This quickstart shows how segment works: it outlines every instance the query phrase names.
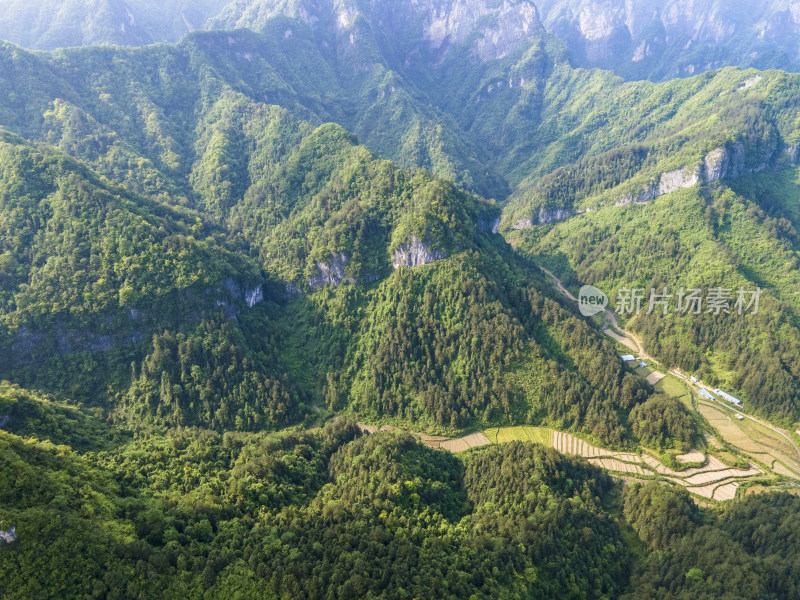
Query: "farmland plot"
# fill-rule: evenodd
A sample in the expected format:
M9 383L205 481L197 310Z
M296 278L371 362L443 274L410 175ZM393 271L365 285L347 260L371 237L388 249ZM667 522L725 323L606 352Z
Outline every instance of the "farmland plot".
M689 463L699 463L705 461L706 457L704 453L698 450L694 449L688 453L681 455L675 457L677 461L684 464Z
M610 471L622 472L623 473L639 475L645 475L645 472L640 465L628 463L612 458L593 458L588 460L590 463Z
M716 488L713 494L713 499L720 501L732 500L735 498L739 485L737 482L733 482L720 486Z

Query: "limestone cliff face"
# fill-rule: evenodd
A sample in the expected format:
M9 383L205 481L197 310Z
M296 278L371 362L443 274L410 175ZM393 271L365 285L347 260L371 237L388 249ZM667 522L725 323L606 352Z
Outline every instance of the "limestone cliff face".
M331 255L330 263L322 262L317 263L318 274L309 278L309 287L313 290L327 285L335 287L345 282L353 283L356 280L344 274L344 269L348 261L348 257L342 252L336 252Z
M660 178L658 189L658 196L664 195L670 193L679 189L691 187L697 184L701 181L701 173L699 168L689 168L685 168L663 173Z
M732 151L722 147L714 150L707 155L704 160L705 180L708 182L714 182L726 177L737 177L743 174L745 169L745 150L742 143L735 143Z
M409 240L400 246L392 255L392 261L394 270L404 267L415 267L430 264L447 257L446 253L439 250L433 249L427 244L412 236Z
M565 220L573 216L577 213L571 208L561 208L548 210L543 207L541 207L536 215L532 218L523 218L516 221L512 226L512 230L519 230L528 228L534 225L543 225Z
M538 215L538 224L542 225L565 220L573 216L574 212L572 209L564 208L549 210L541 208Z
M795 39L800 30L800 3L777 0L758 2L741 0L538 0L537 5L546 29L567 43L576 60L582 64L614 69L625 77L659 79L692 75L702 71L727 65L780 66L769 62L770 52L783 51L794 61L800 60L800 50Z
M271 17L282 15L300 19L311 27L326 25L334 27L344 41L356 45L359 41L365 26L376 32L389 33L393 44L407 52L429 51L442 56L452 48L467 44L471 55L477 60L488 61L503 57L519 47L534 35L545 32L533 0L416 0L412 2L389 0L237 0L226 6L219 16L209 21L208 28L229 29L237 27L259 28Z
M473 56L485 61L501 58L517 48L534 34L543 31L535 5L529 0L429 0L406 5L414 7L423 20L424 39L433 47L438 49L446 45L462 45L470 39L470 50ZM398 5L405 5L392 0L383 0Z
M734 178L763 171L778 160L780 155L785 155L784 159L794 164L800 163L800 146L792 145L779 149L763 151L761 155L748 155L745 145L741 142L733 142L712 150L706 154L698 164L663 172L646 183L638 190L621 196L613 204L617 207L624 207L636 204L644 204L670 193L704 183L713 183L726 178ZM542 225L567 219L582 212L566 208L551 210L540 209L534 216L519 219L511 225L512 230L525 229L537 224Z
M680 189L691 187L700 183L712 183L725 178L735 178L746 174L763 171L775 156L769 155L755 158L750 163L757 162L756 166L747 166L747 159L745 146L740 141L729 145L717 148L709 152L698 166L684 168L662 173L657 183L646 184L640 193L626 195L616 202L615 206L625 206L635 203L645 203L664 195ZM797 159L797 147L789 147L784 150L793 162Z

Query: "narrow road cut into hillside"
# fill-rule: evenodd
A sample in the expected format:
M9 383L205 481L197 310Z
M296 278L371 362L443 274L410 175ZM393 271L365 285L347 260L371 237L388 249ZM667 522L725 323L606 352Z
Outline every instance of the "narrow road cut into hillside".
M646 352L640 339L634 334L622 328L619 324L616 314L609 308L605 308L605 315L612 327L618 331L623 338L633 341L635 348L631 346L608 329L603 332L638 352L638 356L647 361L660 365L661 363L648 354ZM784 430L750 414L744 412L737 406L737 411L743 416L771 430L789 442L800 460L800 446L794 441L789 433ZM560 291L571 300L577 303L578 299L565 287L560 279L544 267L539 268L549 276ZM690 381L689 377L678 368L672 368L669 373L686 381ZM713 389L699 383L698 386L713 394Z

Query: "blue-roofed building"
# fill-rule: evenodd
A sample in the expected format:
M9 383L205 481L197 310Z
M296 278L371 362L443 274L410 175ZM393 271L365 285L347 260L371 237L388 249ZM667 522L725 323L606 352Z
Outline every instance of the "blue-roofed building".
M738 406L742 406L742 401L739 399L717 388L713 391L720 395L724 399Z
M716 397L706 390L704 389L699 390L700 395L701 395L712 400L716 400Z

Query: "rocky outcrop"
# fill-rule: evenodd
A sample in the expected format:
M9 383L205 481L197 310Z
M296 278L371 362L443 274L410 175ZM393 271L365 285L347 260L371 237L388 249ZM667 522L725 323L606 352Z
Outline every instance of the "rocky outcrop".
M518 47L536 33L543 31L536 6L529 0L444 0L424 0L412 3L399 3L394 0L383 0L384 2L411 7L424 15L423 37L433 49L443 49L448 46L460 45L469 41L471 54L479 60L488 61L504 57Z
M447 257L446 253L440 250L432 249L429 245L424 243L412 236L409 241L401 245L392 255L392 261L394 270L404 267L414 267L431 264Z
M501 219L499 216L493 217L483 216L478 219L477 226L478 230L486 233L490 233L494 234L498 233Z
M322 262L317 263L318 273L309 278L309 287L313 290L317 289L326 285L333 286L338 286L345 282L353 283L356 281L351 277L345 275L344 270L349 258L342 252L333 252L331 255L331 260L330 264Z
M688 167L663 173L659 177L657 185L651 183L646 185L639 194L629 194L622 197L614 205L618 207L626 206L636 203L645 203L669 193L696 185L702 182L707 183L712 183L725 178L734 178L750 173L759 172L765 170L773 156L762 157L762 161L754 167L747 167L746 147L740 142L736 142L728 146L718 147L707 154L703 159L701 165L694 167ZM794 163L799 157L798 147L790 147L785 150Z
M528 218L523 218L516 221L512 226L512 230L516 231L532 227L533 223L532 219Z
M562 208L547 210L546 211L543 206L539 211L538 216L538 224L541 225L548 224L568 219L574 215L574 211L572 209Z
M106 352L116 347L136 344L144 341L144 334L139 331L129 331L112 334L68 329L60 321L50 333L34 332L25 327L20 327L15 334L12 343L12 353L15 364L26 365L36 364L42 357L42 353L47 349L48 354L67 355L83 352Z
M252 308L259 303L264 301L264 297L263 286L260 285L250 290L245 290L244 294L246 302L249 308Z
M544 31L535 3L531 0L416 0L412 2L399 2L395 0L334 0L327 2L316 0L245 0L229 4L218 17L210 20L207 26L213 29L262 28L272 16L283 15L301 20L312 28L325 23L335 29L342 42L347 45L358 45L366 29L391 31L397 34L394 44L399 44L403 53L429 52L442 59L452 47L467 45L473 59L488 61L504 57L518 48L534 35Z
M299 288L296 284L290 283L285 284L285 291L283 295L283 300L292 300L297 298L301 296L302 294Z
M574 210L569 208L560 208L548 210L541 206L535 218L521 218L514 223L511 228L513 230L520 230L532 227L534 224L539 225L544 225L565 220L572 217L576 214Z
M570 49L573 56L581 66L597 66L615 70L623 76L638 79L644 77L661 80L685 76L728 65L764 67L765 58L768 66L786 68L786 58L777 58L782 54L795 63L800 57L796 41L800 28L800 4L771 0L755 3L748 0L727 0L723 2L703 2L695 0L536 0L545 29L561 38ZM766 58L771 54L775 56L775 60Z
M638 194L628 194L624 196L614 204L617 207L628 206L635 203L644 204L658 197L659 195L659 185L651 182L645 186Z
M263 285L258 285L250 287L238 283L231 278L226 278L223 282L224 289L228 291L230 295L230 299L235 301L243 298L249 309L260 303L264 301L264 294ZM231 313L235 313L234 307L226 300L218 299L216 305L228 307ZM215 291L220 292L221 291L218 287Z
M4 542L10 544L16 540L16 528L17 527L13 526L7 531L0 530L0 543ZM2 525L2 522L0 522L0 525Z
M685 168L663 173L660 178L658 188L658 192L656 197L664 195L680 189L691 187L701 182L701 176L700 169L696 167L692 168L687 167Z
M775 157L775 153L771 151L766 152L759 156L747 156L746 149L743 143L737 142L728 146L716 148L704 157L704 182L714 182L724 178L735 178L743 175L760 172L766 169ZM791 157L792 151L790 146L786 150Z

